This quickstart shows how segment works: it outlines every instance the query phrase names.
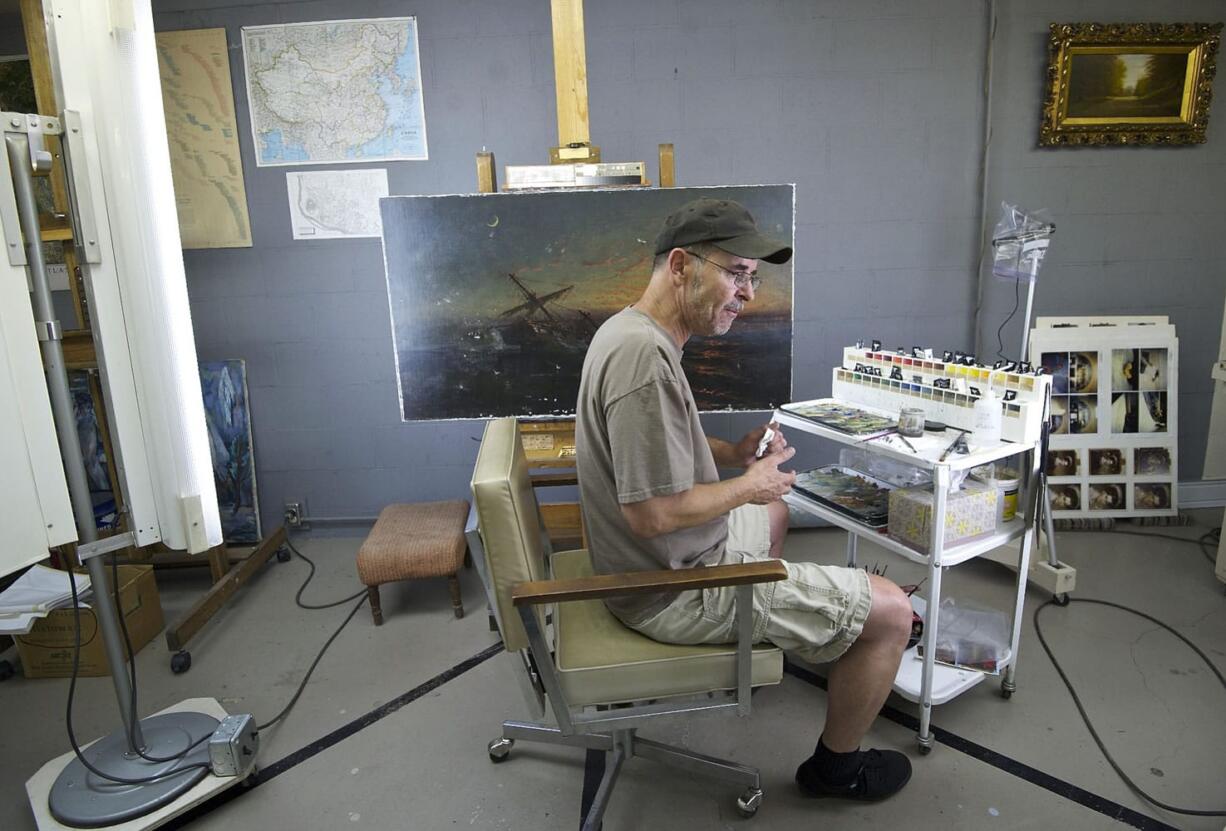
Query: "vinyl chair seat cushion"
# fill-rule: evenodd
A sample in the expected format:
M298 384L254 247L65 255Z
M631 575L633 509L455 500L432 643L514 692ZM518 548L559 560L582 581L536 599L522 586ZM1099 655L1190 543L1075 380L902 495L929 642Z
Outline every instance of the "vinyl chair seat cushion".
M559 603L554 612L556 661L562 687L570 706L636 701L736 688L736 644L704 645L677 645L658 642L623 625L599 599ZM777 684L782 680L783 652L767 643L753 648L751 682L753 686ZM566 579L592 576L594 572L586 549L553 554L553 578Z
M464 499L434 502L391 504L382 510L374 526L360 548L357 557L357 569L362 583L368 587L400 580L454 575L463 563L467 544L464 531L469 505Z

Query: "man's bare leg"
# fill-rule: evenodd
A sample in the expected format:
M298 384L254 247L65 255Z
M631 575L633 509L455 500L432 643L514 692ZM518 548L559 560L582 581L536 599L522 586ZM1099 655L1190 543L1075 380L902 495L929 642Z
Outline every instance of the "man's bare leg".
M897 672L911 629L911 608L909 600L896 584L876 575L868 575L872 588L872 605L861 636L835 663L829 675L827 714L822 741L830 750L842 753L855 751L886 700Z
M780 499L767 504L769 519L771 544L769 553L771 558L778 558L782 556L783 548L789 526L789 514L787 504Z

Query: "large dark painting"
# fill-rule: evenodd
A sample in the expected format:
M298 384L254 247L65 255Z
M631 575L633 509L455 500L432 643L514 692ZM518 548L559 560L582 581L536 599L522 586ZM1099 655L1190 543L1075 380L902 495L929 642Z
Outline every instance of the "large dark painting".
M664 218L683 203L701 197L736 199L748 208L764 232L788 241L793 237L793 185L706 188L605 190L450 196L392 197L381 200L385 259L403 419L410 420L573 414L584 353L597 326L638 298L649 280L656 236ZM766 410L791 399L792 267L759 264L763 280L754 300L723 337L691 340L686 344L684 366L701 410Z

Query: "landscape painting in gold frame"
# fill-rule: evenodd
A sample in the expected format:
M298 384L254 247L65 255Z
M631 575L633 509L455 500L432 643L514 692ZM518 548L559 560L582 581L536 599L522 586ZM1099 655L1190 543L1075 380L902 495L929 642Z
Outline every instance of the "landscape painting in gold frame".
M1094 23L1053 23L1050 27L1047 91L1039 142L1041 146L1168 145L1205 143L1216 59L1223 23L1160 24L1156 23L1102 24Z

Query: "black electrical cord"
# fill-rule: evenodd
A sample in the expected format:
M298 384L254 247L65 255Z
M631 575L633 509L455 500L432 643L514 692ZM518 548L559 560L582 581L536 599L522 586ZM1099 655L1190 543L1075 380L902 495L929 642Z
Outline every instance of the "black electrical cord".
M308 563L310 572L295 595L295 602L299 607L310 610L331 608L361 597L359 601L322 647L298 687L293 697L283 710L267 723L257 724L256 730L270 727L285 717L301 695L314 670L329 647L366 601L368 594L365 590L335 602L319 605L306 604L301 601L302 594L315 575L316 565L287 540L286 545L296 555ZM137 681L134 654L120 599L117 555L113 554L111 559L112 571L112 584L120 625L129 657L130 696L129 701L129 724L132 731L130 744L134 747L141 758L151 762L159 763L176 761L183 758L201 744L209 739L211 734L203 736L178 753L167 757L149 756L138 747L134 737L137 720ZM202 762L143 781L155 781L195 767L210 767ZM134 781L117 779L90 768L96 774L113 781L138 784ZM80 630L78 617L77 636L79 645ZM74 664L73 684L75 685L76 672ZM70 708L72 690L70 685Z
M1043 635L1039 622L1040 613L1047 607L1060 604L1050 599L1035 610L1033 621L1039 641L1069 692L1075 705L1090 733L1106 760L1128 787L1145 800L1166 811L1191 816L1226 816L1226 810L1201 810L1181 808L1164 803L1148 794L1127 775L1111 755L1092 723L1073 685L1061 666ZM1116 608L1139 616L1165 629L1182 641L1200 657L1226 689L1226 678L1204 652L1183 635L1165 623L1147 614L1114 602L1085 598L1070 598L1067 603L1088 603Z
M301 553L289 540L287 534L286 547L296 556L308 563L310 570L308 576L299 589L295 596L295 602L299 607L310 610L317 610L330 608L341 605L362 596L367 594L365 589L348 597L330 603L319 605L311 605L302 602L301 598L307 586L314 577L316 569L314 562Z
M1004 347L1003 343L1002 334L1005 327L1012 319L1017 312L1020 306L1020 287L1021 277L1015 278L1015 304L1012 311L999 327L997 332L998 346L997 357L1003 360L1009 360L1003 351ZM1021 360L1025 360L1025 356L1021 356Z
M291 700L280 713L267 722L257 725L256 730L263 730L275 724L288 714L302 693L314 670L328 648L367 600L367 594L363 592L362 599L357 602L349 613L321 649L312 663Z
M1202 553L1210 563L1216 563L1216 559L1211 549L1219 544L1221 536L1222 528L1218 527L1205 533L1198 539L1192 539L1169 534L1117 529L1112 529L1110 533L1114 533L1145 537L1155 537L1198 545Z
M198 768L211 769L211 764L203 762L187 765L154 776L135 778L120 777L103 772L92 765L85 757L76 739L72 724L72 713L75 688L79 670L81 627L80 622L80 601L71 567L67 569L74 606L75 636L73 666L66 707L66 728L70 743L77 758L86 769L105 780L122 784L142 785L164 780Z

